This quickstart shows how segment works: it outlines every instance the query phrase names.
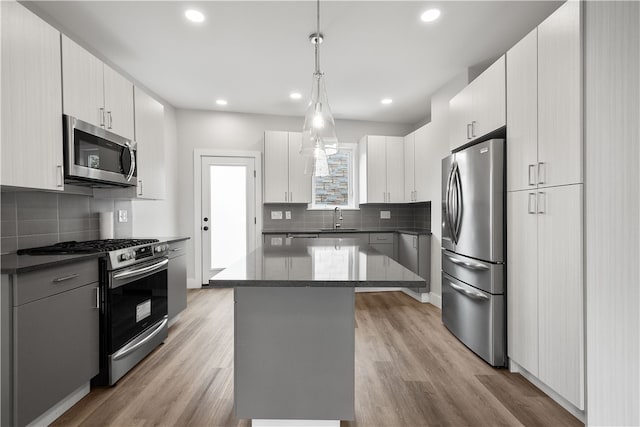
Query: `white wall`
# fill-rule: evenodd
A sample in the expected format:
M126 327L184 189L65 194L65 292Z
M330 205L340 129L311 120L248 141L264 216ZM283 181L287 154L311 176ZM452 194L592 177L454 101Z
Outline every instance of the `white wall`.
M465 71L451 80L435 93L431 99L431 120L430 124L432 137L428 142L429 146L430 159L428 164L421 166L429 169L429 179L428 198L431 202L431 281L430 302L440 307L441 303L441 221L442 214L441 209L441 160L450 154L449 141L449 100L467 85L469 80L469 74Z
M194 232L193 155L194 149L209 149L263 151L263 134L265 130L300 131L303 124L303 117L293 117L192 110L177 110L177 140L179 141L177 186L178 224L178 234L191 237L187 245L188 255L188 282L190 287L201 286L195 282ZM358 121L336 120L336 129L340 141L346 143L356 142L363 134L379 134L393 136L404 136L411 131L411 125Z
M586 281L586 335L587 424L595 426L640 426L640 276L640 153L640 4L636 2L586 2L585 57L585 125Z
M178 172L178 143L176 125L176 112L173 107L165 103L164 126L164 149L166 192L166 198L162 200L136 200L132 201L133 237L168 237L178 235L177 212Z

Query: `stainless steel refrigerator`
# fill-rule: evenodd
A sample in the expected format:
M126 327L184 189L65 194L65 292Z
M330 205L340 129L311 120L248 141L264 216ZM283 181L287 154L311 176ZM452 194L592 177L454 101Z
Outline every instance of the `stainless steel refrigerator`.
M506 284L505 257L506 253L505 178L505 141L501 139L492 139L477 144L455 153L442 160L442 319L445 326L461 341L479 356L493 366L506 366L506 349Z

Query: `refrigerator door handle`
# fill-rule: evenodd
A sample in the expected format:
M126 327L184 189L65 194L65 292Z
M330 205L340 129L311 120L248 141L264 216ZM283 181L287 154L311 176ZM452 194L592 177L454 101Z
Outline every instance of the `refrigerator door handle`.
M451 256L449 255L445 255L452 263L465 267L472 270L488 270L491 268L483 264L467 262Z
M461 286L457 285L451 281L448 281L450 286L455 290L460 293L463 294L472 299L483 300L487 300L490 298L489 297L479 292L476 292L469 290L466 289Z
M456 196L455 222L455 232L456 242L459 240L461 227L463 208L462 192L460 174L457 164L455 166L454 177Z
M455 163L453 163L450 170L447 182L446 210L447 222L448 228L452 239L455 245L457 242L454 230L453 221L452 191Z

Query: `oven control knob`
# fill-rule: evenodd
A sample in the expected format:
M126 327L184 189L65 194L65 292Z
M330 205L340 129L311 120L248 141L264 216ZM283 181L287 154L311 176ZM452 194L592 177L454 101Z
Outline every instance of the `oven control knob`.
M124 253L120 255L120 260L122 261L126 261L131 259L131 253Z
M158 247L157 245L155 249L156 253L159 253L163 251L164 250L164 246L160 245Z

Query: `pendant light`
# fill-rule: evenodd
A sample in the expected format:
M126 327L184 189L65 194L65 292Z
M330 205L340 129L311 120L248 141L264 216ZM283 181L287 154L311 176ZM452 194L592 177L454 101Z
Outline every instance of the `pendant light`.
M314 45L315 53L315 70L312 77L312 90L304 121L300 152L306 159L305 173L311 172L316 176L325 176L330 175L326 156L337 153L338 140L335 131L335 122L328 103L324 75L320 70L320 61L319 48L324 36L320 32L320 1L317 0L317 31L309 36L310 42Z

